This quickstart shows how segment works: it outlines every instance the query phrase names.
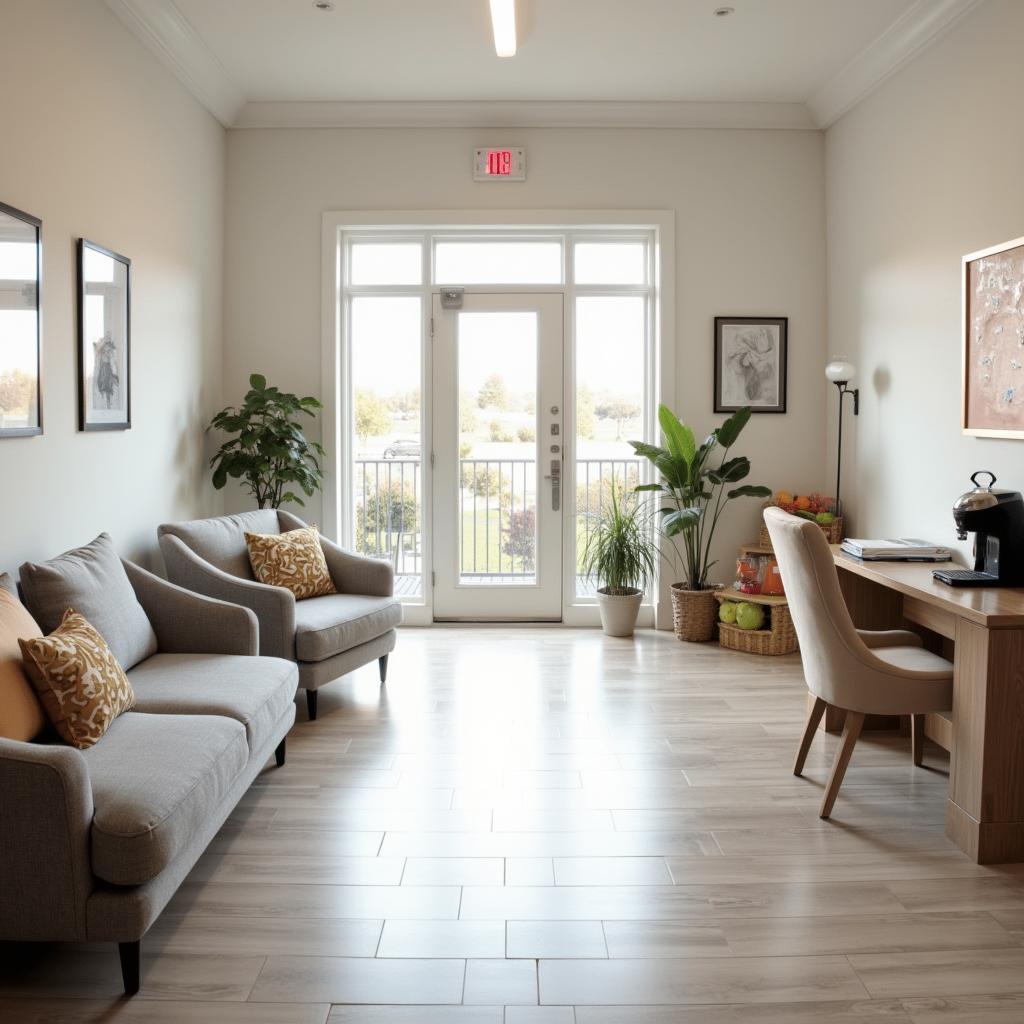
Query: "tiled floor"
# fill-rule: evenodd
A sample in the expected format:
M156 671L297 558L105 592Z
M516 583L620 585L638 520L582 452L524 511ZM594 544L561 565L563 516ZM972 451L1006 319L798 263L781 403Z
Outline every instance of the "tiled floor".
M296 724L284 769L264 771L144 942L142 992L123 1001L116 951L109 947L0 947L0 1021L18 1024L78 1024L83 1021L234 1024L714 1024L1018 1024L1024 1020L1024 867L975 867L945 839L942 827L948 760L929 746L925 769L912 768L907 737L870 734L859 744L831 823L816 814L835 741L820 734L801 780L789 770L804 714L805 691L796 658L756 659L646 631L630 642L583 630L437 628L403 632L383 691L372 666L320 692L320 721Z

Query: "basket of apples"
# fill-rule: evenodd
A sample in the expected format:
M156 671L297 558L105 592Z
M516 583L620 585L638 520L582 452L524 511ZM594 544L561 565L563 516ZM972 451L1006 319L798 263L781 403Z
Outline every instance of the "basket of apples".
M776 506L787 512L815 522L821 528L830 544L837 544L841 542L843 534L843 517L837 514L837 504L834 498L816 492L804 495L795 494L780 489L763 507ZM766 527L762 522L760 530L759 545L771 549L770 538Z

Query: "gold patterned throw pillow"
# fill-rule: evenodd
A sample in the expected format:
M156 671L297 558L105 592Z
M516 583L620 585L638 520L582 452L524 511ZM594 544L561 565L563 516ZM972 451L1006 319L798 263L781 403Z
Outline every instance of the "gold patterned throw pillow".
M292 592L298 600L337 593L326 563L316 526L292 530L279 534L262 534L244 533L250 560L256 579L265 584L286 588Z
M48 636L19 641L26 671L52 724L65 741L79 749L89 748L99 740L117 716L135 706L135 696L129 680L103 638L84 617L72 609L67 609L60 625Z

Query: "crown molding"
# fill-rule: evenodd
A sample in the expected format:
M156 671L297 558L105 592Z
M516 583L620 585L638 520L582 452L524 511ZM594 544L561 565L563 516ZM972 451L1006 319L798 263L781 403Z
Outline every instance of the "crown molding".
M217 58L176 6L172 0L106 0L107 5L117 16L175 75L192 95L225 127L232 127L246 102L244 95L231 79Z
M933 43L982 0L917 0L893 24L856 56L814 95L807 100L807 107L817 127L828 128L893 74Z
M794 103L724 102L608 102L604 101L468 102L342 102L250 102L245 105L234 127L252 129L283 128L615 128L654 129L687 128L817 130L804 104Z

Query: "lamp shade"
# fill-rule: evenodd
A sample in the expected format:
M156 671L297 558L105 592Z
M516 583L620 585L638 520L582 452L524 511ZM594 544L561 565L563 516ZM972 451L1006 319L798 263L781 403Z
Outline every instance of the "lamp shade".
M825 374L828 380L834 383L847 382L853 379L856 374L856 367L843 357L839 357L829 362L825 369Z

